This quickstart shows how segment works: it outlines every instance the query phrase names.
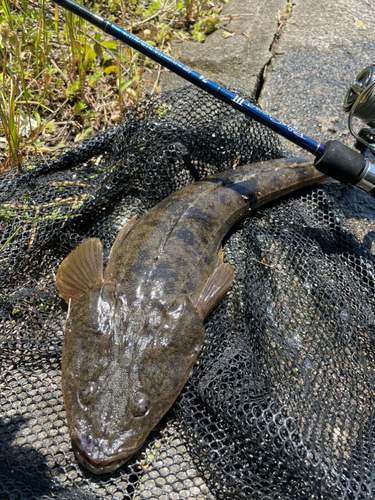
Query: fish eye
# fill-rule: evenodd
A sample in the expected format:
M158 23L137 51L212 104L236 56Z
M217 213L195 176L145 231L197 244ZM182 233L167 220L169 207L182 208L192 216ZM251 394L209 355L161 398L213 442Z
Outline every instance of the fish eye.
M81 391L81 395L83 403L86 404L93 400L95 397L97 393L98 389L98 387L96 383L90 380L87 384L85 389Z
M148 413L150 406L150 402L147 396L143 394L139 394L134 398L134 402L133 415L136 417L140 417L144 416Z

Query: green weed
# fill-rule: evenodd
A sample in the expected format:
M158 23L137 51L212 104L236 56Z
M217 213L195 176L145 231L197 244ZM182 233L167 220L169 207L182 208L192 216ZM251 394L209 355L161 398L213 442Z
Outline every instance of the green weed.
M48 152L62 143L79 140L93 132L101 130L120 120L126 108L146 93L151 93L158 89L159 66L122 43L110 39L96 28L58 7L51 1L0 0L1 41L0 46L0 149L0 172L17 165L31 155ZM220 4L215 5L207 0L127 0L98 0L94 2L81 0L88 8L131 31L163 51L169 52L169 42L172 38L189 39L202 42L207 33L217 28L219 18ZM222 3L226 0L216 0Z

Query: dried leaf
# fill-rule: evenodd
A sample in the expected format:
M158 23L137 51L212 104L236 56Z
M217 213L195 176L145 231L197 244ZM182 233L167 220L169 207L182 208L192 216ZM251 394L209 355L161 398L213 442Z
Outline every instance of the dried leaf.
M118 67L115 65L111 65L113 66L109 66L104 69L104 73L106 74L110 74L118 71Z
M364 22L361 21L356 18L355 19L354 23L357 28L362 30L366 30L366 26Z

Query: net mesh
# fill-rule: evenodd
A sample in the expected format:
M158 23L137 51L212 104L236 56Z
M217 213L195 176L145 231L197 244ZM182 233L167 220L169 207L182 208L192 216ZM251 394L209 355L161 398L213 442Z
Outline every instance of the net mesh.
M255 214L234 227L224 240L224 257L235 268L235 280L228 295L206 321L207 342L189 380L175 404L150 435L142 449L119 470L96 477L78 464L70 444L61 391L61 353L67 307L56 290L55 274L61 260L86 237L100 237L106 259L118 230L135 214L141 215L175 190L209 174L256 161L282 156L278 141L270 131L195 88L187 87L155 95L129 110L119 126L1 175L0 181L0 271L1 277L0 314L0 499L93 499L97 498L162 499L371 499L375 493L375 446L374 253L372 242L375 214L367 195L335 183L312 187Z

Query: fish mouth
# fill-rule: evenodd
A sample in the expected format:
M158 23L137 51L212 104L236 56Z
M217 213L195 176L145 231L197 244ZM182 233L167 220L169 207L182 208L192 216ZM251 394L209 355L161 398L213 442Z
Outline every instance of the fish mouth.
M72 444L76 456L80 462L86 469L95 474L102 474L106 473L111 472L122 466L125 462L129 460L134 453L138 450L139 447L135 447L124 450L115 456L110 458L98 461L94 459L87 454L82 448L82 444L78 436L74 435L71 436Z

